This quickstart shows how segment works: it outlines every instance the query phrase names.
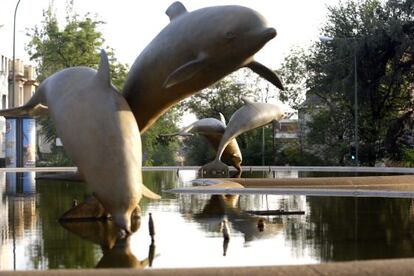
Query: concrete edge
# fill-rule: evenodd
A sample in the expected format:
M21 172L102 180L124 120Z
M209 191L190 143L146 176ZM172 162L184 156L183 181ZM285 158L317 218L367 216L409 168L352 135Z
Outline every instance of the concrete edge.
M280 172L285 171L297 171L320 172L361 172L384 173L410 173L414 174L414 168L400 167L343 167L335 166L337 167L323 166L242 166L243 171L247 172L260 171L270 171L268 172L276 171ZM0 172L23 172L28 171L51 172L60 172L75 171L78 169L75 167L34 167L30 168L0 168ZM174 171L187 170L197 170L201 168L201 166L159 166L149 167L145 166L141 169L144 171L155 171L170 170ZM236 170L232 167L228 169L232 171Z
M0 276L35 275L151 275L149 276L180 275L188 276L197 275L221 275L225 276L234 275L272 275L276 276L283 275L297 276L310 275L312 276L331 275L414 275L414 259L398 259L338 262L309 265L293 265L271 266L237 267L187 268L146 269L145 270L129 269L70 269L37 271L4 271L0 272Z

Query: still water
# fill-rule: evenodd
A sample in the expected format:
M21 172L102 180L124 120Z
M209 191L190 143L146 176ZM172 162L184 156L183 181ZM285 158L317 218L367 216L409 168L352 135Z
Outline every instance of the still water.
M151 268L278 265L283 264L304 264L351 260L408 257L414 257L414 209L412 199L326 197L244 195L237 198L226 198L219 196L191 195L176 195L162 192L169 189L189 185L188 181L196 177L195 171L166 172L144 172L144 180L147 186L164 197L159 201L150 201L145 199L141 201L142 216L135 224L138 229L128 240L119 240L111 223L95 222L69 223L62 225L58 222L58 217L70 208L74 199L81 201L89 194L83 183L35 180L35 173L0 173L0 270L18 270L64 268L122 267ZM245 211L252 210L276 210L304 210L306 215L254 216ZM227 226L230 231L230 240L224 240L220 227L224 217L228 220ZM155 228L154 241L150 238L148 226L149 212L153 217ZM262 232L258 229L259 218L266 223Z

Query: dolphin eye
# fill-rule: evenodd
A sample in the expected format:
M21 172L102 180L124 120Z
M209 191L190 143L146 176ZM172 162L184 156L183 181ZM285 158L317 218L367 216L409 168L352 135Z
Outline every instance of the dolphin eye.
M228 31L227 33L226 31L225 38L227 39L231 39L235 38L235 33L232 31Z

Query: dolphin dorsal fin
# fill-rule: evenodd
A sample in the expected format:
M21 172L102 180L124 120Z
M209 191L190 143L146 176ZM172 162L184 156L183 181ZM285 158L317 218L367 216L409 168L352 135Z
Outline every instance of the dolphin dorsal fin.
M255 103L253 101L248 98L243 96L242 98L241 96L241 100L246 104L250 104Z
M100 62L97 74L97 76L100 80L100 81L109 86L110 86L110 71L108 57L106 51L102 49L100 53Z
M221 112L219 112L220 120L226 127L226 120L224 116Z
M181 2L177 1L170 5L166 11L166 14L169 16L170 20L171 21L178 17L179 16L185 13L187 13L187 11L185 7Z

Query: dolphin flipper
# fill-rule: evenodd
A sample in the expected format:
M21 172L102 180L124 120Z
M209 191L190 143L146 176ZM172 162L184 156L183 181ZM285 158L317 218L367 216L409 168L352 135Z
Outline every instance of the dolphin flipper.
M148 188L144 185L142 183L141 187L142 191L142 195L147 198L152 199L157 199L155 200L161 199L161 196L153 192Z
M164 82L163 87L165 88L169 88L185 81L191 78L192 77L207 66L206 60L207 58L207 54L203 53L201 53L197 58L186 63L178 68L168 76L166 81Z
M275 72L274 72L262 64L256 61L253 61L244 66L249 68L260 76L267 80L278 88L283 91L284 89L283 85L280 79Z
M227 123L226 124L226 120L224 116L221 112L219 112L220 120L224 125L225 127Z

